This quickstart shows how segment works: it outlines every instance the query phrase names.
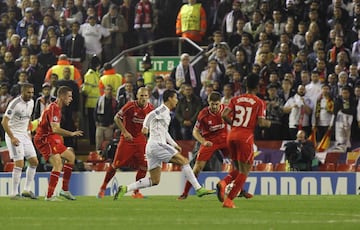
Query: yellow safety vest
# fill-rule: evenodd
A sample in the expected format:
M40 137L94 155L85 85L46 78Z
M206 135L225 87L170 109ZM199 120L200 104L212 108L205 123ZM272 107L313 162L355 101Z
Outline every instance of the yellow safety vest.
M201 4L197 4L191 5L187 4L183 6L182 7L180 12L181 18L181 31L189 31L193 30L198 31L200 30L200 20L201 16L200 14Z
M100 96L100 92L98 84L99 82L100 77L100 73L91 69L89 69L85 75L84 79L85 78L82 90L85 94L87 96L86 98L85 107L88 108L95 108L96 106L97 100Z
M155 76L154 72L153 72L149 70L144 72L143 71L142 78L143 76L145 86L147 85L151 85L149 86L154 87L155 81Z
M100 79L101 83L104 87L104 89L106 85L111 85L113 88L113 96L116 97L117 90L122 84L122 75L120 74L112 74L110 75L103 75Z
M65 67L69 67L71 72L70 80L74 80L74 66L72 65L54 65L51 69L52 73L51 71L52 74L57 74L58 78L58 80L64 79L63 78L63 70Z

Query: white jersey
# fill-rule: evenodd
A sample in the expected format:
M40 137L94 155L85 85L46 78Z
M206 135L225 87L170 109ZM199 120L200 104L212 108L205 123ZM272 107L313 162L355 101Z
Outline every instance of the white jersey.
M300 117L303 116L302 119L302 126L309 126L310 124L310 116L305 113L304 114L300 114L302 113L301 109L304 105L302 101L300 96L297 94L292 97L288 99L289 100L285 103L284 107L291 107L295 105L297 105L297 107L292 108L292 109L289 115L289 128L296 128L297 125L299 125ZM312 100L311 102L310 98L304 97L304 100L307 106L308 106L312 109L313 109Z
M165 144L167 143L173 146L177 146L176 142L172 139L168 132L168 128L171 120L169 108L163 104L157 108L146 115L143 125L143 127L148 129L149 131L149 135L148 144L155 143L160 143Z
M99 24L94 24L96 25L92 26L88 23L85 23L80 26L79 34L81 34L84 38L85 42L86 52L88 54L95 54L100 55L102 51L102 47L101 40L102 37L106 37L110 35L110 32L105 28Z
M32 99L30 101L26 102L20 97L22 96L18 96L10 102L8 106L4 115L5 116L9 118L9 127L13 134L23 134L27 135L28 129L29 124L32 113L33 112L34 102Z

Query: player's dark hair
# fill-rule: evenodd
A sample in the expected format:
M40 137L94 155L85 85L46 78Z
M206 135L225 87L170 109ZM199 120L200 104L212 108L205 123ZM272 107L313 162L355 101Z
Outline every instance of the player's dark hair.
M170 98L177 94L175 90L169 89L167 90L165 90L163 94L163 101L166 102L170 99L168 98Z
M220 101L221 99L221 94L218 92L214 91L210 93L208 97L208 101L217 102L215 101Z
M22 84L21 85L21 92L23 92L28 89L30 88L34 88L33 84L29 83L24 83Z
M256 89L259 83L259 75L252 73L250 73L247 77L246 83L246 87L251 90L254 89Z
M69 92L72 92L72 89L70 87L66 86L62 86L58 89L57 93L57 97L58 96L66 95L68 91Z

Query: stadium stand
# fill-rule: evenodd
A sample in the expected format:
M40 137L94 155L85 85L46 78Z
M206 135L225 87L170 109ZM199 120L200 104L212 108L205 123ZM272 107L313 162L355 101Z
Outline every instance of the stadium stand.
M354 172L355 170L355 165L353 164L337 164L336 169L336 171L347 172Z
M338 152L328 152L325 159L325 163L334 163L334 164L338 163L339 158L341 154L345 154L344 153Z
M11 161L7 162L6 162L4 166L4 170L2 171L7 172L12 172L15 165L15 163Z
M326 163L320 165L319 167L319 171L336 171L336 164L334 163L328 163L324 162Z
M260 163L255 166L255 171L258 171L269 172L273 171L273 164L271 163Z
M275 165L275 170L273 171L286 171L286 163L279 163Z

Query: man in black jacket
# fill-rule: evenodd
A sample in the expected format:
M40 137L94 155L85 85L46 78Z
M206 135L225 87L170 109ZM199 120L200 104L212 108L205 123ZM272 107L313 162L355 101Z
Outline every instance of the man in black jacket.
M315 148L312 142L306 139L306 135L304 130L299 130L297 134L297 137L295 141L287 143L285 151L286 157L290 164L290 168L294 171L311 171L312 169L312 160L314 159L315 155Z
M70 34L65 37L65 41L64 52L68 57L68 60L77 68L78 68L81 73L85 73L83 72L88 70L86 69L82 70L81 62L85 59L85 44L84 37L78 33L80 28L80 24L78 22L74 22L71 26L71 34Z

